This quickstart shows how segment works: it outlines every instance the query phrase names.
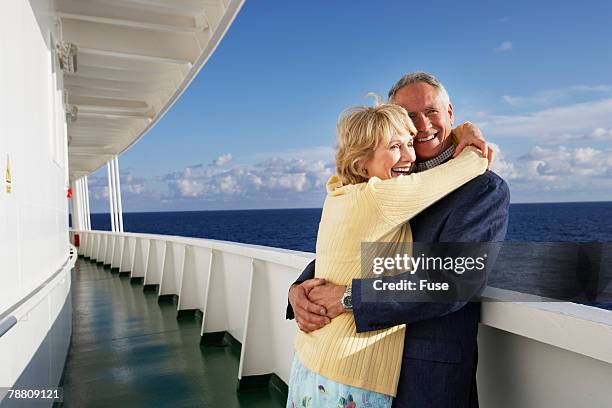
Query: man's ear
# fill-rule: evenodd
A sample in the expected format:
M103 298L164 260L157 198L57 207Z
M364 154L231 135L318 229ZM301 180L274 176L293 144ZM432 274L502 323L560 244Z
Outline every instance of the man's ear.
M448 107L448 113L450 120L451 128L454 122L454 115L453 110L452 103L449 102Z

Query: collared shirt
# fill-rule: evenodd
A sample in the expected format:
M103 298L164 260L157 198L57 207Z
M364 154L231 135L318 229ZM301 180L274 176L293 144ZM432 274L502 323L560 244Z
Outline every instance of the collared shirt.
M416 172L420 172L431 169L441 164L442 164L451 159L454 153L456 146L453 144L437 156L431 159L421 162L416 162Z

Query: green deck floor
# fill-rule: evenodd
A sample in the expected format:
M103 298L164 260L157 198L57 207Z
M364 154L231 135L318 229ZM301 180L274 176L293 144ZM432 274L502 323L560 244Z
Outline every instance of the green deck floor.
M72 272L73 328L72 342L63 378L64 396L64 407L262 407L285 407L285 400L282 394L271 389L243 392L236 391L239 356L233 347L199 346L201 321L195 317L177 317L176 307L172 300L159 303L157 293L143 292L142 284L131 284L129 277L122 277L90 261L80 258Z

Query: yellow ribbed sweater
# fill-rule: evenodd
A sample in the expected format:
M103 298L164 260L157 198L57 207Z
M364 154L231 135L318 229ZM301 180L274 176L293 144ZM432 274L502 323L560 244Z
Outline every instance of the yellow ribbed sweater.
M412 235L407 221L435 202L486 170L487 162L474 148L468 147L457 158L428 171L384 180L374 177L367 182L354 185L343 185L337 176L331 177L327 184L328 194L324 204L316 245L316 276L341 285L350 285L353 278L359 278L361 270L361 242L412 242ZM305 367L334 381L390 395L395 396L400 372L405 326L401 325L383 330L357 333L352 313L343 313L326 326L311 333L298 332L295 343L298 358Z

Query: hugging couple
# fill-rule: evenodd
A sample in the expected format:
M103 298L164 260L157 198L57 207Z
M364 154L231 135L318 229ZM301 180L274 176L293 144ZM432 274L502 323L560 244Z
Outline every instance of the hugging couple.
M453 110L447 91L433 75L420 72L405 75L389 91L389 103L349 109L340 116L337 129L336 175L329 179L316 245L316 260L309 264L289 290L288 319L295 318L300 329L295 340L296 353L291 371L287 407L437 407L478 407L476 382L478 321L480 317L480 303L460 301L444 303L384 301L369 302L362 299L361 242L411 243L500 242L504 240L508 221L509 191L505 181L488 169L494 155L476 126L467 123L453 129Z

